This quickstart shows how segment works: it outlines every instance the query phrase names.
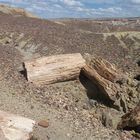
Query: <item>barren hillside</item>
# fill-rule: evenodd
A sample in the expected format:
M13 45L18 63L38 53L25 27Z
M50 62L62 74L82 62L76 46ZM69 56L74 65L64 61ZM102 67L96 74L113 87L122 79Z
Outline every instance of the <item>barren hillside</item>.
M139 78L140 70L139 66L140 56L140 21L136 20L132 22L128 20L126 24L122 21L117 26L113 21L79 20L54 20L52 21L21 16L14 16L6 12L2 12L0 15L0 73L0 109L34 119L38 121L44 119L46 119L49 123L49 128L36 127L34 133L34 139L41 140L55 139L62 140L70 139L77 140L88 140L92 139L99 140L110 140L114 139L117 140L124 139L128 140L133 139L137 139L138 135L134 131L118 130L116 127L121 117L125 112L124 110L120 110L108 105L101 100L94 99L94 94L98 94L98 90L96 86L94 87L87 78L81 75L79 79L70 81L37 87L33 84L28 82L21 73L23 62L30 59L57 54L76 53L76 52L81 53L84 57L86 52L91 56L100 57L116 65L117 68L130 77L130 78L127 82L128 89L124 94L125 101L124 99L119 107L124 107L124 104L130 110L136 106L140 99L140 87ZM16 10L11 10L15 12L11 12L15 14ZM27 15L23 11L23 15Z

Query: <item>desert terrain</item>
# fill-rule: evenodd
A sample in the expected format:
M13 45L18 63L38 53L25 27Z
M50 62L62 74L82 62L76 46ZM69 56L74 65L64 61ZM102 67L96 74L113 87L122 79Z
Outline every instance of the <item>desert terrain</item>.
M35 127L32 140L94 140L127 140L140 139L139 133L138 133L133 130L118 130L117 125L124 114L135 107L139 103L140 97L140 18L112 19L100 19L96 20L88 19L60 19L48 20L30 17L24 15L18 16L13 13L12 14L6 13L1 10L0 15L0 109L11 113L20 115L38 121L46 119L49 125L46 129L40 126ZM28 60L45 56L49 56L59 54L66 54L69 53L81 53L83 57L88 54L92 59L92 56L96 57L100 57L108 61L129 77L127 84L127 91L123 93L124 95L123 103L117 108L108 105L100 95L100 99L94 98L98 91L97 87L92 85L88 79L82 75L77 79L49 85L37 86L32 83L28 82L22 74L22 63Z

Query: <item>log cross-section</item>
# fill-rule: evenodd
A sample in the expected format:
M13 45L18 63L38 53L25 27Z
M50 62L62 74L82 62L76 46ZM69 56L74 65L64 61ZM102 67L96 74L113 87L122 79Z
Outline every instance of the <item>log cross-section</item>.
M81 55L82 54L76 53L74 54L65 54L52 56L46 57L44 57L36 59L26 62L24 62L24 65L27 73L27 77L28 81L32 82L36 84L50 84L52 83L64 81L73 79L78 77L80 73L81 67L82 69L85 65L85 61Z

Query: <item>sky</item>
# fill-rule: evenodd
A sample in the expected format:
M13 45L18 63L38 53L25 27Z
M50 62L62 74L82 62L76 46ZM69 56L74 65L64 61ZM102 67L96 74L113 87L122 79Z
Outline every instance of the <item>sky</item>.
M140 17L140 0L0 0L0 3L3 3L8 4L12 6L23 8L28 11L32 12L34 14L39 16L43 18L95 18L114 17Z

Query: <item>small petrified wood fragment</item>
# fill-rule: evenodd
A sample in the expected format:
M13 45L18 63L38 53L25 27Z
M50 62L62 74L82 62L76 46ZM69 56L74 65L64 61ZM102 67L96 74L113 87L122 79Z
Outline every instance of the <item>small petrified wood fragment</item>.
M21 117L16 115L10 114L6 112L0 111L0 140L29 140L32 136L33 130L34 124L35 126L35 121L31 120L27 118Z

